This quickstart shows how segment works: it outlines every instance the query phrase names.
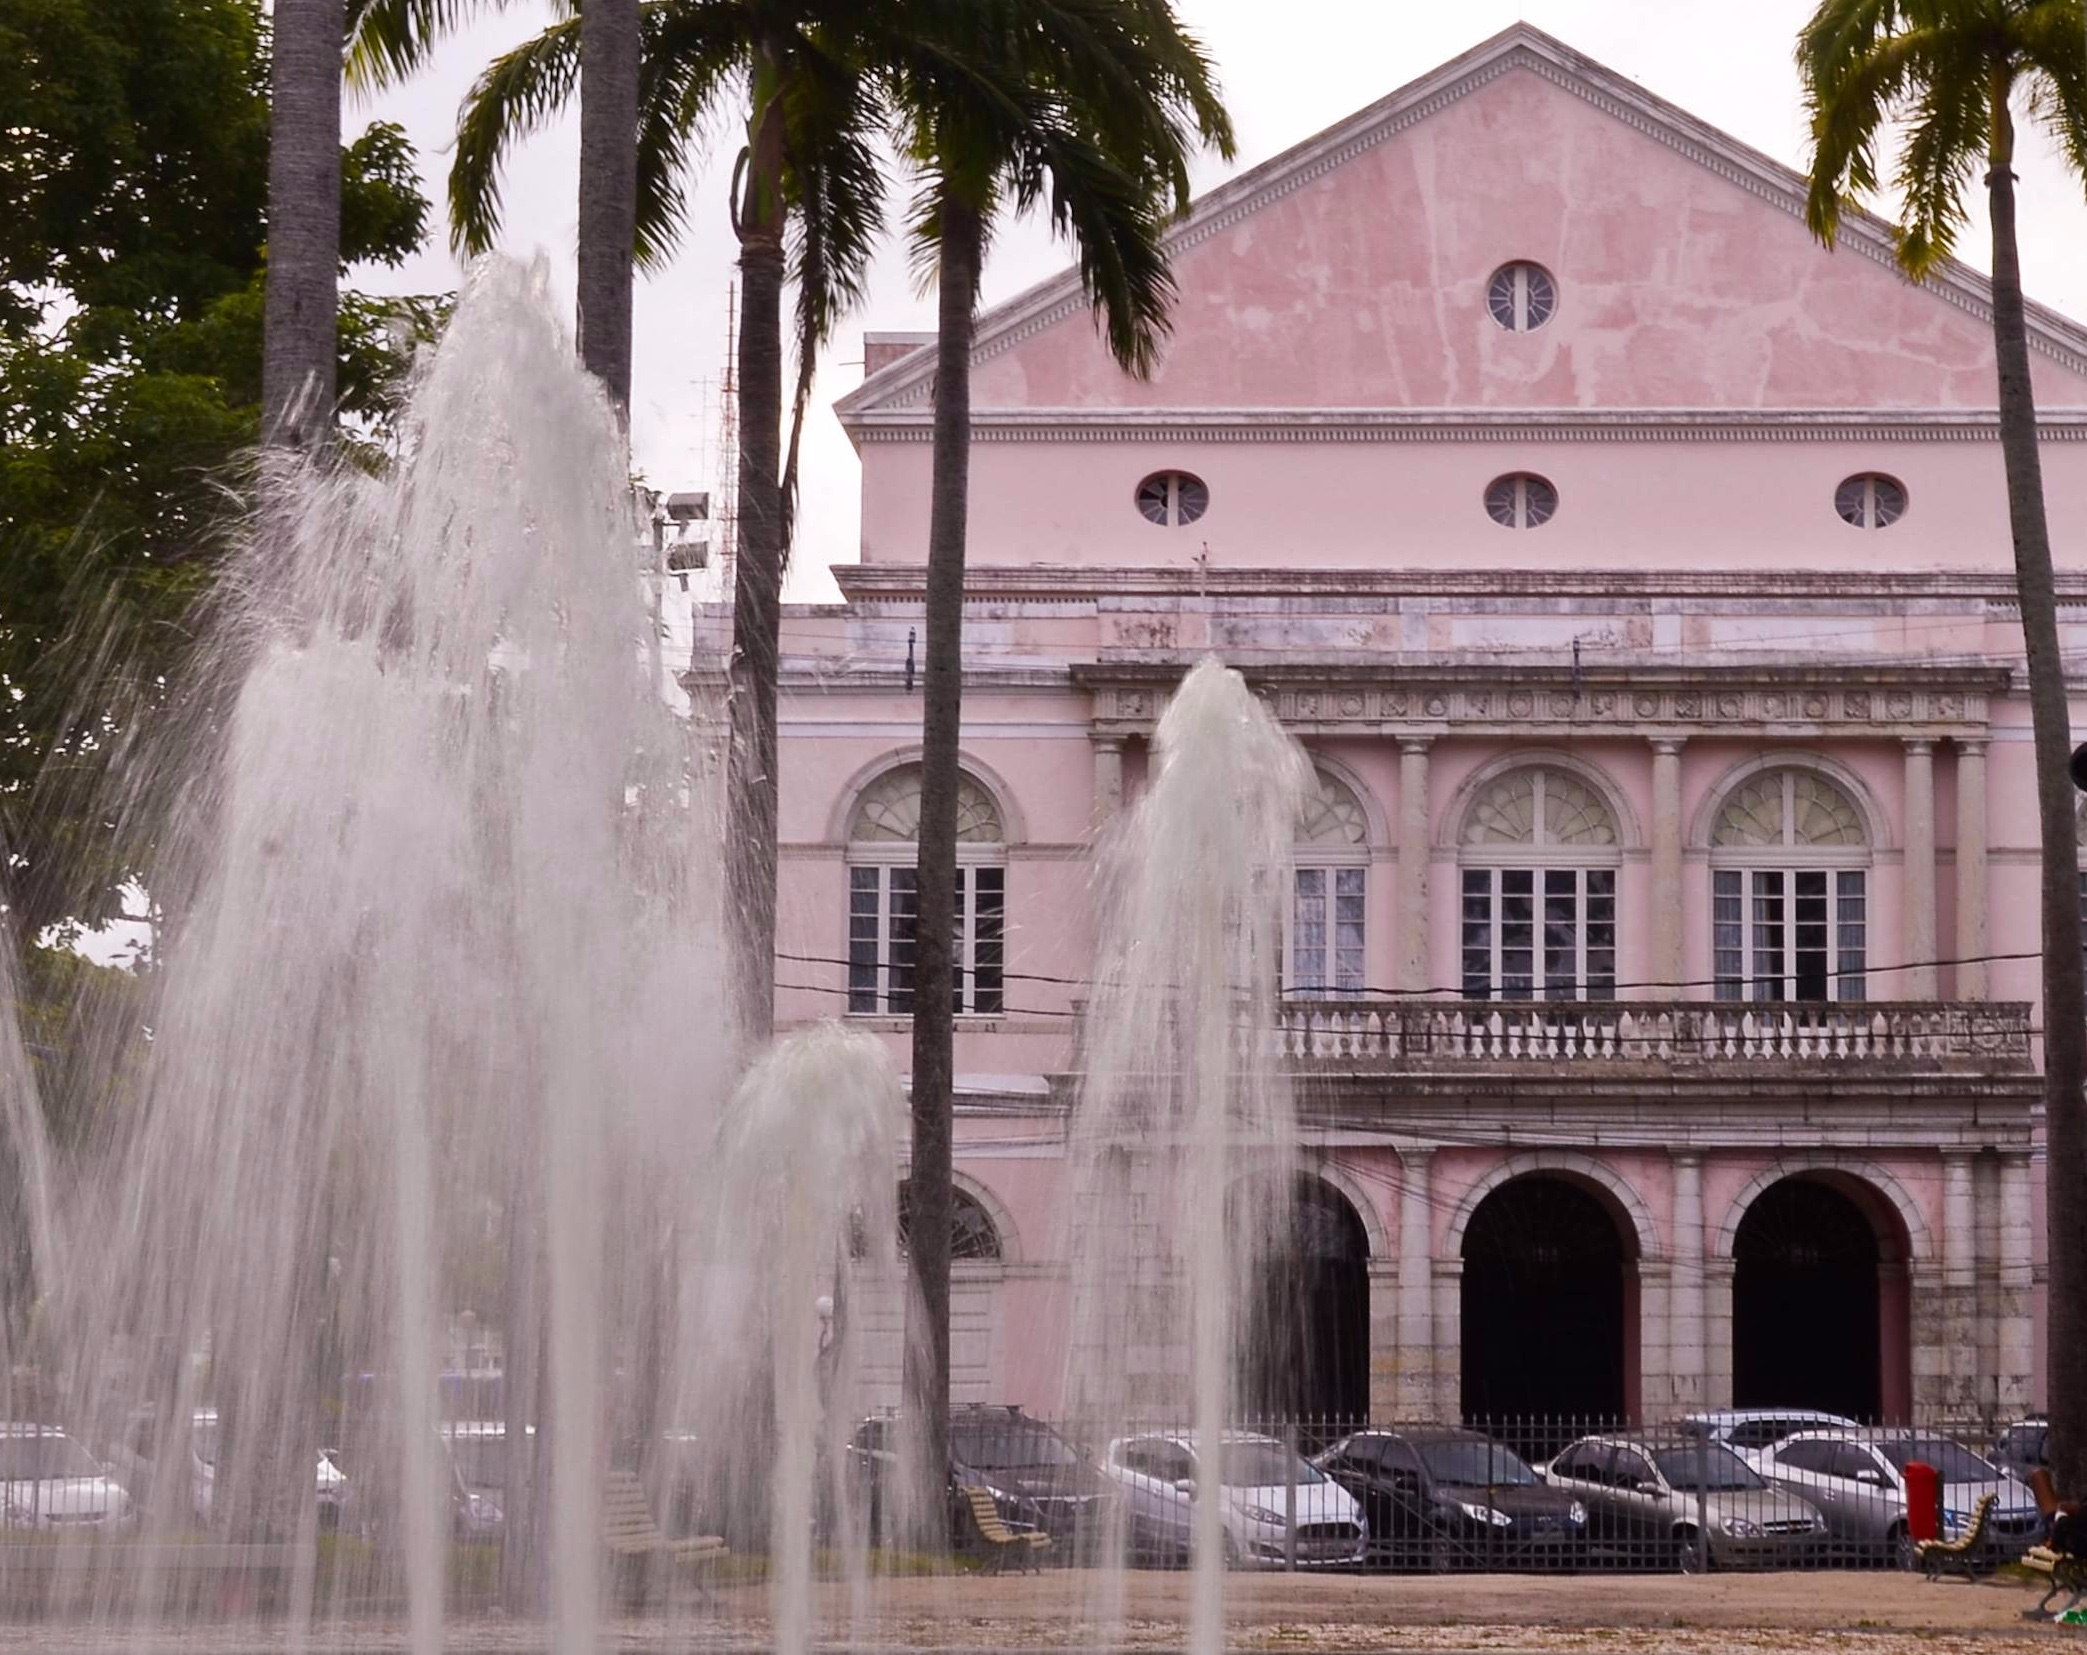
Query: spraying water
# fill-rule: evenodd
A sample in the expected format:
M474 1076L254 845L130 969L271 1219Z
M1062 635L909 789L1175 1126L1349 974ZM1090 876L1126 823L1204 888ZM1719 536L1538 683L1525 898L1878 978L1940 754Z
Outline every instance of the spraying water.
M672 1306L663 1301L735 1050L717 972L716 812L678 721L649 684L628 477L612 415L554 319L542 274L492 262L476 269L442 344L417 375L402 458L377 480L345 467L279 479L206 636L199 705L140 784L180 797L150 876L166 924L148 1045L133 1041L110 1079L63 1310L77 1417L156 1445L146 1529L171 1536L194 1528L293 1546L289 1640L402 1586L416 1655L440 1649L453 1482L442 1434L446 1334L460 1314L507 1333L507 1457L506 1588L517 1608L548 1598L560 1655L591 1649L602 1608L600 1482L616 1441L657 1437L657 1403L621 1375ZM341 1450L353 1496L344 1512L313 1500L321 1444ZM178 1614L155 1576L133 1594L141 1622ZM353 1537L319 1578L315 1527L325 1518Z
M712 1364L702 1412L705 1430L734 1447L741 1461L738 1483L765 1476L768 1507L771 1615L777 1655L802 1655L810 1647L814 1532L822 1468L827 1472L825 1531L844 1536L860 1534L843 1474L844 1444L854 1419L847 1296L851 1273L891 1273L896 1229L895 1127L905 1118L904 1094L889 1055L871 1035L825 1023L781 1039L749 1072L726 1108L713 1169L717 1191L702 1349L732 1357Z
M1210 1655L1223 1648L1223 1430L1236 1417L1244 1300L1250 1284L1286 1236L1294 1123L1290 1095L1273 1046L1281 925L1297 817L1312 780L1308 759L1232 671L1209 659L1189 672L1157 727L1152 784L1105 851L1102 911L1107 917L1085 1029L1083 1085L1072 1128L1074 1304L1067 1394L1084 1429L1101 1443L1141 1423L1179 1418L1186 1403L1196 1434L1191 1650ZM1120 1603L1096 1606L1104 1623L1119 1618Z

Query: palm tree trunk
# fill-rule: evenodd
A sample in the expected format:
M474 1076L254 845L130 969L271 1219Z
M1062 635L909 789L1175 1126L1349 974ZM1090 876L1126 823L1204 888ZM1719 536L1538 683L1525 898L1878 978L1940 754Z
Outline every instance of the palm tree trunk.
M340 109L345 18L344 0L276 0L272 29L271 96L262 416L263 440L272 445L308 449L319 447L331 430L336 392L336 334L340 246Z
M640 40L638 0L589 0L581 15L580 126L577 287L577 342L583 365L601 381L627 432L632 358L632 265L635 239L637 140Z
M781 589L785 543L781 489L782 295L784 276L783 135L780 72L772 51L757 53L744 195L739 205L741 308L738 353L739 440L737 549L733 593L734 646L728 689L730 734L727 767L729 873L733 900L732 959L739 1033L751 1045L766 1040L773 1028L778 803L777 728Z
M917 870L917 942L912 1033L912 1147L909 1180L909 1251L916 1292L908 1300L925 1325L906 1345L926 1358L928 1372L908 1375L916 1394L908 1398L927 1445L926 1487L942 1487L947 1454L950 1346L950 1254L952 1215L953 1018L956 992L957 799L961 726L962 658L970 429L970 350L983 241L981 216L946 191L940 205L938 357L935 387L930 521L927 557L920 817Z
M2087 1488L2087 1121L2083 1121L2083 1081L2087 1081L2087 1006L2083 1006L2076 803L2068 772L2072 729L2060 640L2020 280L2011 153L1996 153L1988 177L1993 243L1993 292L2000 426L2032 711L2042 863L2042 963L2045 1131L2047 1159L2047 1393L2050 1401L2052 1471L2061 1489Z

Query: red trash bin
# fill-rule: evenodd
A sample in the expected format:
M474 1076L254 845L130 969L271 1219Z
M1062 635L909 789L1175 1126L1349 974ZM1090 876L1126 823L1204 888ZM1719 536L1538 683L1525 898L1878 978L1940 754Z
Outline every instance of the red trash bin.
M1912 1541L1941 1539L1941 1486L1936 1468L1922 1461L1909 1461L1903 1470L1908 1506L1907 1532Z

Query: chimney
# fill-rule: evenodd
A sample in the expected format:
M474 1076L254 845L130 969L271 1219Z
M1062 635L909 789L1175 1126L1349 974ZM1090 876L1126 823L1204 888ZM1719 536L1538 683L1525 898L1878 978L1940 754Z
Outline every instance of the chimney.
M864 370L866 378L922 347L932 347L937 335L931 331L866 331L863 336Z

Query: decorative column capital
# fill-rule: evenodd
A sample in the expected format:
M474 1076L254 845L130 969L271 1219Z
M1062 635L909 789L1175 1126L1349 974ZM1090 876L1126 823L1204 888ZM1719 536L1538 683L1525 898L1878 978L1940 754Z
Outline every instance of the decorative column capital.
M1921 737L1908 737L1903 740L1904 751L1909 757L1930 755L1933 751L1935 743L1931 738Z
M1122 735L1094 733L1089 735L1091 741L1096 748L1104 752L1121 752L1125 745L1125 739Z
M1403 755L1424 756L1432 745L1433 738L1425 735L1401 735L1397 738L1400 751Z
M1989 738L1960 736L1953 739L1960 757L1984 757L1989 744Z
M1649 738L1649 744L1656 755L1668 757L1678 756L1687 743L1686 736L1660 735Z
M1407 1170L1421 1171L1430 1166L1432 1157L1436 1151L1436 1145L1401 1145L1396 1150L1402 1171Z
M1691 1149L1670 1150L1669 1155L1670 1162L1676 1169L1685 1168L1693 1170L1700 1170L1703 1159L1702 1152Z

